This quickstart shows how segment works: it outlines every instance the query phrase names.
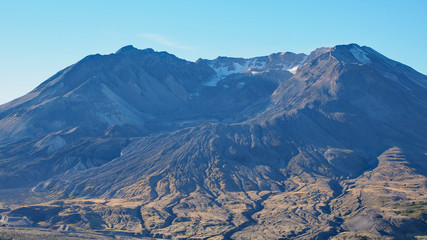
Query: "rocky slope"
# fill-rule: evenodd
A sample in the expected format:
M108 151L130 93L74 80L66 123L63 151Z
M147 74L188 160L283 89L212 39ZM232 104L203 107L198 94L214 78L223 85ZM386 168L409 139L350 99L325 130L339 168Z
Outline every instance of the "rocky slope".
M13 225L9 219L16 219L21 225L61 230L68 227L77 231L97 231L103 234L136 234L140 237L235 239L348 239L360 237L371 238L410 239L426 235L427 173L427 77L402 64L389 59L370 48L352 44L318 49L309 55L284 52L250 59L226 58L188 62L167 53L124 47L115 54L90 56L53 76L29 94L0 107L0 187L2 192L12 192L11 197L0 197L4 210L1 225ZM27 201L17 200L16 188L23 188Z

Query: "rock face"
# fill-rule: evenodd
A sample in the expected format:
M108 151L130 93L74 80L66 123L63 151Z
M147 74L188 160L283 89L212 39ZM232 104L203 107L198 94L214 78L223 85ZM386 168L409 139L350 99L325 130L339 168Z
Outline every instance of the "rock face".
M89 56L58 73L28 94L0 107L0 192L14 193L0 199L1 205L13 209L2 212L3 219L25 219L26 224L65 231L91 230L106 233L119 232L142 237L225 239L334 239L371 238L410 239L427 234L427 163L427 77L404 65L389 59L370 48L352 44L318 49L308 55L285 52L249 59L219 57L214 60L185 61L167 53L124 47L114 54ZM26 196L23 202L18 196Z

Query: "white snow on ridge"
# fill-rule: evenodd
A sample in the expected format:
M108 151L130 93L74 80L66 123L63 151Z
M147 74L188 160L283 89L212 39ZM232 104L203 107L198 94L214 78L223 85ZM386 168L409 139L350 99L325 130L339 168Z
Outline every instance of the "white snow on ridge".
M363 64L370 64L371 62L371 61L365 52L361 49L357 47L354 47L350 49L350 51L357 61L358 61Z
M261 74L269 70L275 70L288 71L293 74L295 74L299 67L303 65L309 56L305 56L300 62L296 63L287 63L287 64L273 60L266 60L266 61L261 58L246 59L244 60L240 59L238 60L228 59L224 62L214 60L207 64L216 72L216 75L203 85L213 87L217 86L218 82L222 80L228 76L232 74L243 73L248 73L254 75ZM285 54L286 53L281 53L281 55Z
M209 64L210 67L216 72L216 76L206 83L205 82L205 86L216 86L219 81L232 74L241 73L248 71L253 68L256 69L265 70L266 66L266 62L260 62L259 63L257 59L249 59L245 61L243 65L239 63L235 62L234 62L232 67L226 66L223 65L218 67L213 64Z

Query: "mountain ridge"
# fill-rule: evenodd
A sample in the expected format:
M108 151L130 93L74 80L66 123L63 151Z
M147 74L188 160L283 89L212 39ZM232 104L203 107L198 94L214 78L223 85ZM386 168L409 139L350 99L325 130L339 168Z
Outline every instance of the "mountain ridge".
M0 106L0 189L32 188L28 194L58 201L52 202L38 200L43 207L20 206L5 212L6 217L27 217L35 227L44 221L52 230L63 225L92 230L94 222L102 222L101 231L119 231L112 222L125 221L130 227L121 227L128 233L141 233L148 237L168 237L226 239L247 239L251 236L259 236L265 239L326 239L331 238L344 239L352 234L395 239L409 239L426 234L425 203L426 186L427 120L427 77L404 65L389 59L369 47L352 44L318 49L307 55L286 52L248 59L220 57L212 60L185 61L165 52L156 52L151 49L140 50L128 45L109 55L91 55L51 77L23 99ZM78 210L91 199L94 204L84 210ZM403 179L408 182L408 188L398 182Z

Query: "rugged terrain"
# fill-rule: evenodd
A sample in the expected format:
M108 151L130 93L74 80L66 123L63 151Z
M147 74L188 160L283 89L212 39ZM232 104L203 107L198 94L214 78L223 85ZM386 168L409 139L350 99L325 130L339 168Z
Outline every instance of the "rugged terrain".
M387 58L371 48L352 44L317 49L309 55L286 52L248 59L220 57L213 60L185 61L165 52L156 52L152 49L138 50L129 45L110 55L92 55L59 72L28 94L0 107L0 224L7 233L12 229L22 235L32 230L79 234L86 234L90 237L229 239L417 239L427 235L427 77L402 64ZM67 239L65 235L55 236Z

